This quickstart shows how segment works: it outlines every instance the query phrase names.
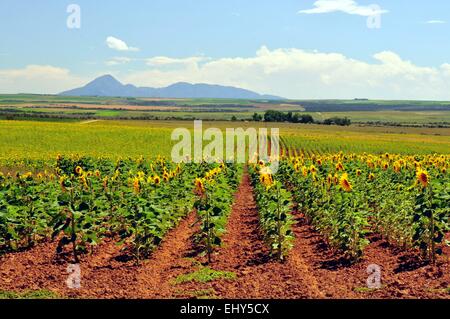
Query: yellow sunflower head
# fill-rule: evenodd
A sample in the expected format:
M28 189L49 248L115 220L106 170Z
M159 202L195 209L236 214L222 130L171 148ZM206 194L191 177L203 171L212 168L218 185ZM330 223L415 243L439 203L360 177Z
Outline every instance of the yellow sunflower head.
M78 165L75 169L75 173L78 175L81 175L83 173L83 169L79 166Z
M427 172L428 171L422 170L424 169L419 169L416 174L417 179L418 183L420 183L424 188L428 186L429 182L429 176Z
M260 177L260 181L266 188L266 189L270 188L273 184L273 179L271 175L269 174L261 174Z
M203 180L200 178L196 178L194 183L195 185L195 192L197 195L201 195L204 194L205 190Z
M305 177L309 176L308 175L308 168L305 166L303 166L302 169L302 175Z
M349 174L345 173L341 176L339 183L342 189L346 191L346 192L350 192L352 189L352 185L351 185L349 180L348 175Z
M133 180L133 188L135 193L139 193L140 191L140 182L138 177L135 177Z

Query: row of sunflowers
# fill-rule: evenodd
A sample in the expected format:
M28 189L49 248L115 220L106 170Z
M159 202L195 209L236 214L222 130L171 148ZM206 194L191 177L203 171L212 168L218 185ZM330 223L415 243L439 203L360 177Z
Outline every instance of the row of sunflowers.
M416 249L420 251L423 258L433 262L442 254L444 245L448 244L445 237L449 230L450 200L450 176L448 172L450 164L450 156L444 155L412 156L389 154L348 154L340 152L333 154L299 154L295 156L283 156L276 174L269 173L263 163L254 166L259 173L260 184L256 186L256 197L260 198L262 193L272 197L272 202L277 203L276 195L280 189L287 189L292 194L292 198L309 223L322 234L329 247L352 261L362 257L365 247L369 244L370 235L380 235L391 244L406 249ZM263 200L262 210L266 204ZM264 218L261 223L264 229Z
M26 249L46 240L54 240L58 242L56 253L71 252L76 263L82 254L91 252L105 238L114 238L122 248L138 262L149 255L159 244L167 232L178 224L180 220L193 210L197 200L194 181L197 177L217 175L216 181L219 177L235 170L226 168L230 164L210 163L193 164L189 163L175 164L161 157L151 161L143 158L133 159L129 158L113 161L106 159L86 157L70 157L58 156L53 166L41 171L12 173L8 172L0 173L0 252L5 252Z
M196 178L194 192L196 196L196 201L194 205L197 212L198 218L197 222L201 224L199 232L195 235L195 242L201 249L203 253L207 255L208 263L212 262L213 253L215 248L221 246L222 242L222 235L225 233L228 217L231 211L234 195L241 178L242 170L241 166L231 163L219 163L205 173L203 177Z

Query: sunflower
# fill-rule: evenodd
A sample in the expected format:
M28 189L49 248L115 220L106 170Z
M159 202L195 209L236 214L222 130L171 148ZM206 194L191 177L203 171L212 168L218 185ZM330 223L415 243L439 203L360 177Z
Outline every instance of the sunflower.
M139 171L138 174L138 178L141 179L145 177L145 173L143 171Z
M429 176L426 170L419 169L416 174L417 180L422 186L422 187L426 188L428 186L429 182Z
M260 178L260 182L266 187L266 189L270 188L273 184L273 182L272 175L268 174L261 174Z
M371 182L372 181L375 179L375 175L372 173L371 172L368 176L368 178Z
M356 169L356 174L357 176L361 176L362 174L362 172L359 168L357 171Z
M328 186L332 186L331 185L333 182L333 176L330 174L328 174L327 178L327 182Z
M317 170L315 166L313 165L311 165L309 171L310 169L311 174L314 175L317 173Z
M194 183L195 185L195 191L194 191L197 195L201 195L204 194L205 190L203 180L200 178L196 178Z
M60 177L59 182L61 188L63 192L66 192L66 187L65 182L66 178L64 175Z
M106 191L107 188L108 182L108 177L106 176L103 180L103 187Z
M337 173L335 173L333 177L333 181L335 185L338 185L339 183L339 177Z
M156 175L153 179L153 183L156 185L159 185L161 181L160 177Z
M32 178L33 174L32 172L28 172L24 174L20 177L23 179L28 179Z
M133 180L133 188L135 193L139 193L140 191L140 182L138 177L135 177Z
M83 186L87 191L89 188L86 177L86 175L84 174L80 176L80 181L82 182Z
M352 190L352 186L349 181L347 172L346 174L345 172L341 177L339 183L343 190L350 192Z
M83 169L79 166L78 165L75 169L75 173L78 175L81 175L83 173Z
M344 167L342 163L340 162L339 161L336 165L336 169L337 171L341 171L344 170Z
M307 177L308 175L308 168L305 166L303 166L302 169L302 173L304 177Z

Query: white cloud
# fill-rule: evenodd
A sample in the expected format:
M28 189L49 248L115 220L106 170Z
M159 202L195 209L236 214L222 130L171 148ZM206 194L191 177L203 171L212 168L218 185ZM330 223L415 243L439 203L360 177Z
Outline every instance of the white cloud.
M46 93L51 94L74 88L85 84L87 79L85 79L72 75L68 69L61 68L49 65L29 65L24 68L18 69L0 69L0 93Z
M106 43L109 48L119 51L139 51L139 49L134 47L129 47L124 41L119 39L112 36L108 36L106 40Z
M359 5L356 1L350 0L319 0L314 3L314 8L299 11L299 13L306 14L317 14L337 12L341 12L354 15L367 16L367 17L381 14L388 13L388 11L380 8L378 6L370 5L369 6Z
M199 63L199 62L207 60L209 58L196 56L195 57L181 58L173 58L162 56L155 56L157 57L153 57L146 60L146 64L150 66L154 66L175 65L190 65Z
M308 51L294 48L290 49L279 49L271 50L263 46L251 57L239 57L212 59L206 61L181 64L174 68L165 68L166 63L173 62L172 58L158 57L154 60L151 69L132 73L124 77L124 82L144 86L162 87L180 81L228 85L250 89L258 92L278 95L290 98L350 98L359 97L393 99L450 99L450 64L445 64L439 67L422 67L403 59L396 53L389 51L379 52L373 56L373 61L369 62L353 59L339 53L324 53L316 51ZM195 56L176 60L187 61L195 61Z
M114 57L104 63L106 63L106 65L111 66L119 65L128 63L132 61L132 59L127 57Z
M430 20L425 23L429 24L446 24L446 21L442 20Z

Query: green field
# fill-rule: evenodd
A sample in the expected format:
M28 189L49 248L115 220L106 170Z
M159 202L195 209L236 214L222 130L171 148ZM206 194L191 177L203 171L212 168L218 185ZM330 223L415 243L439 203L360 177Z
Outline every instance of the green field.
M172 130L179 127L185 127L192 130L193 123L189 121L121 121L63 122L9 121L0 121L0 160L4 161L28 159L38 159L45 160L54 158L59 154L75 154L109 158L165 155L170 156L172 147L175 143L170 138ZM312 152L337 151L382 153L387 152L407 154L449 153L450 147L450 128L417 128L361 126L339 127L335 126L240 122L204 122L204 128L217 127L223 129L230 127L256 127L279 128L281 136L285 146Z

